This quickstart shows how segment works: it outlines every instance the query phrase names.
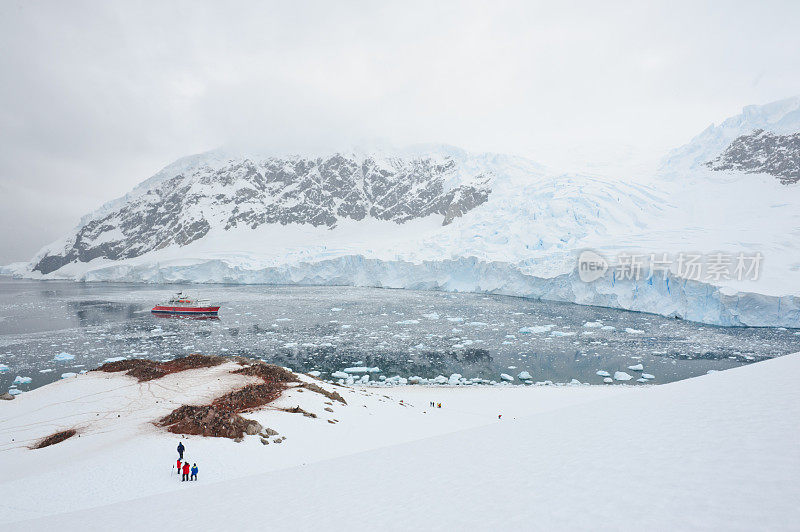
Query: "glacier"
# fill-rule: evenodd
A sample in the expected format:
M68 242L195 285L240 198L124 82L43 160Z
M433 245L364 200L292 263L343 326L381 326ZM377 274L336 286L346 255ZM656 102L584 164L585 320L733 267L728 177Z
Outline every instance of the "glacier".
M366 286L402 289L460 291L506 295L634 310L715 325L800 327L800 185L783 182L766 167L752 166L764 157L764 143L757 154L739 153L753 144L740 141L736 153L748 159L747 171L708 164L734 143L760 130L783 136L800 133L800 97L761 106L748 106L738 115L708 129L666 157L659 169L642 173L606 175L558 172L521 157L488 153L471 153L447 145L419 145L406 148L295 155L257 154L220 150L181 159L138 186L129 194L84 217L73 231L41 250L30 262L0 267L0 274L34 278L155 283L220 283ZM595 282L582 282L576 268L579 253L589 249L611 260L620 254L741 253L764 255L763 269L757 279L687 279L673 266L663 273L622 280L611 269ZM781 153L790 163L800 155Z

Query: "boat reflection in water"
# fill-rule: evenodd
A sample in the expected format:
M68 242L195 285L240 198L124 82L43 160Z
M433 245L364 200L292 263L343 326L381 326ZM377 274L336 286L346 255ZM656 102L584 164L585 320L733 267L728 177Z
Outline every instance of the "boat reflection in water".
M218 315L195 315L177 314L169 313L153 312L153 317L161 319L169 319L192 320L208 320L219 321L220 319Z

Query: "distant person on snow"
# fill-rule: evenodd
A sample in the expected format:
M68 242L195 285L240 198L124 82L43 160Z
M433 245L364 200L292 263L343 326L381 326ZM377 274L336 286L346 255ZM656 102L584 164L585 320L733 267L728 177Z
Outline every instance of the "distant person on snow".
M180 457L177 461L177 471L180 476L181 473L182 459L181 461Z
M183 459L183 455L185 448L181 441L180 443L179 441L179 445L177 446L177 450L179 454L179 459L181 460Z
M197 476L198 470L196 463L193 465L191 469L191 475L190 480L197 480Z
M188 462L185 462L183 466L182 473L183 471L182 480L182 481L186 481L189 480L190 470L190 466Z

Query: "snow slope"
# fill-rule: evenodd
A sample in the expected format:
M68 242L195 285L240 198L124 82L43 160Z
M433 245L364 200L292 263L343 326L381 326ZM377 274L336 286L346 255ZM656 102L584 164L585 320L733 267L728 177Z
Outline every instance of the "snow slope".
M522 158L495 154L473 154L448 146L419 146L414 148L284 156L214 152L177 162L141 185L130 195L85 218L73 233L44 248L27 266L10 265L0 272L33 277L112 281L334 284L473 291L517 295L651 312L712 324L800 327L800 183L788 184L787 177L766 173L775 167L793 175L799 153L785 148L797 145L794 136L773 146L763 138L757 143L741 141L721 164L707 166L731 145L761 129L777 136L800 133L800 97L765 105L745 107L743 113L710 128L668 156L658 173L625 175L561 174ZM674 262L680 253L763 255L763 265L756 280L707 276L687 281ZM612 268L620 253L642 255L669 253L673 263L666 278L643 277L634 281L619 279ZM577 256L587 248L601 253L613 266L599 282L585 283L576 276Z
M346 393L349 407L335 407L339 425L281 413L287 425L278 429L289 438L281 445L195 439L185 440L189 459L199 461L201 482L183 486L168 472L175 438L143 429L128 441L116 440L108 430L37 451L3 448L0 453L3 475L3 515L13 520L42 516L15 524L26 529L100 530L112 523L125 523L125 529L249 529L267 526L283 530L464 529L666 529L792 530L800 517L800 450L797 445L800 392L796 385L800 353L667 385L636 388L569 387L565 388L447 388L400 387L376 392L356 389ZM31 422L47 417L47 404L69 388L84 389L93 375L39 389L0 407L5 442L10 430L31 430ZM430 400L443 401L443 408L431 410L426 406ZM274 413L263 413L261 420L278 421Z

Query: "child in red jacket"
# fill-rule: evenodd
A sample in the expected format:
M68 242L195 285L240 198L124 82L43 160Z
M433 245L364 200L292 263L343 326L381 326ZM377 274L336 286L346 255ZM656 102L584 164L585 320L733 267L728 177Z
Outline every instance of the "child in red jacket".
M182 461L183 460L179 459L177 461L177 471L180 476L181 473Z

